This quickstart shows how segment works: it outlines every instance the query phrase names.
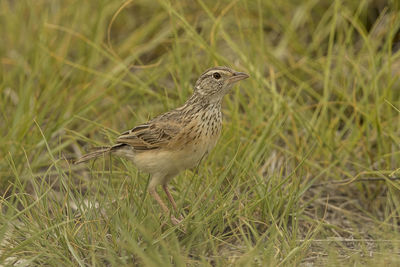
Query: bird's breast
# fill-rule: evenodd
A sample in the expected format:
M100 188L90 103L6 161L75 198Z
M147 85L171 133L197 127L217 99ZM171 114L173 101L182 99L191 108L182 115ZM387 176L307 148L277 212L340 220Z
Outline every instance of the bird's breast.
M222 117L219 108L214 110L211 110L198 114L185 128L182 132L183 136L181 139L179 149L179 159L182 164L183 169L192 168L196 166L215 146L219 138L222 127Z

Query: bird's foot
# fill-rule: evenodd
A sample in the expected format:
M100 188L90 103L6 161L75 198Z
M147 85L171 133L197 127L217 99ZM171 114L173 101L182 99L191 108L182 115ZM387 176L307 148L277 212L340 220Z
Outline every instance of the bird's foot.
M185 235L186 233L186 226L183 224L182 223L184 218L181 214L178 219L175 216L171 215L171 221L173 225L178 227L178 229L180 229Z
M178 225L181 224L182 220L183 222L184 217L181 215L180 214L179 219L177 218L173 215L171 215L171 221L174 225Z

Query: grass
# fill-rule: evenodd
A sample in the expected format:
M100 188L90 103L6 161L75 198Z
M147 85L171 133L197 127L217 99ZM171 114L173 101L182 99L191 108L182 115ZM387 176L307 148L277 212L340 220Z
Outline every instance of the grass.
M399 47L400 7L396 1L199 1L68 1L0 1L1 116L0 157L0 265L33 266L119 266L123 265L166 266L253 266L328 265L375 266L400 264L400 186L399 181L400 145L400 56ZM195 170L188 170L171 181L173 194L185 218L183 224L187 232L170 224L146 192L148 176L123 159L106 157L86 165L74 166L67 159L77 157L92 147L111 144L120 132L183 103L191 93L194 81L202 71L213 65L227 65L250 74L251 78L236 86L223 104L224 122L223 134L213 153Z

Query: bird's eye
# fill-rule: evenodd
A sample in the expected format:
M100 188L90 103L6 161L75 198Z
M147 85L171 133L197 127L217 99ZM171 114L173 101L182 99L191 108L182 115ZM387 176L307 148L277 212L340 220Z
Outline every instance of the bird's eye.
M218 80L218 79L222 78L221 77L220 73L216 72L214 74L213 72L213 77Z

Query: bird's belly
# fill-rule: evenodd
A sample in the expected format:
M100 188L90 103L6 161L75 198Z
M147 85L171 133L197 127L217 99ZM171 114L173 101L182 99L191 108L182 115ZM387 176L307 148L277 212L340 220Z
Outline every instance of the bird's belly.
M178 167L182 170L196 167L199 163L212 149L215 146L216 142L200 142L197 144L190 145L181 150L176 157Z
M181 149L171 150L159 150L147 151L143 153L137 153L133 159L134 164L142 171L152 174L159 173L175 175L181 171L195 167L196 167L203 157L206 156L215 145L217 140L218 139L205 141L200 140L191 144L188 144Z

